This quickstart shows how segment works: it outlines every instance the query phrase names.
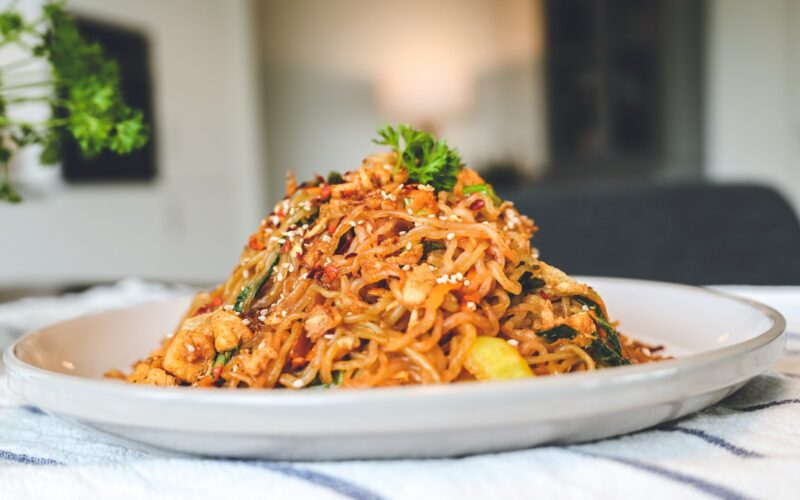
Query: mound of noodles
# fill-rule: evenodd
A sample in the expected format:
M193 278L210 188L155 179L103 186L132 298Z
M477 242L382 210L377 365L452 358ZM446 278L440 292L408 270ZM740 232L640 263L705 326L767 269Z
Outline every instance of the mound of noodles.
M452 191L436 191L430 186L408 182L408 172L398 166L395 152L368 156L357 170L298 185L290 176L287 195L251 236L230 279L211 292L197 295L177 329L148 358L137 363L131 375L110 374L134 383L239 388L373 387L551 375L649 361L657 350L627 339L609 322L602 298L592 289L540 260L530 241L537 228L509 202L501 202L474 170L462 168ZM501 345L486 338L504 339Z

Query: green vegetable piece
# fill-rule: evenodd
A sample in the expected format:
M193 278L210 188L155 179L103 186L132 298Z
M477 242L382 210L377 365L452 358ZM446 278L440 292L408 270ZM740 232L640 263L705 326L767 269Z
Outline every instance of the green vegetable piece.
M616 366L629 365L630 361L626 359L620 354L616 352L599 337L592 341L588 349L589 353L596 363L606 367L612 367Z
M330 171L327 178L327 184L331 185L344 183L344 181L343 176L339 173L335 171Z
M502 200L495 192L493 188L490 184L479 184L475 185L466 186L462 189L464 194L480 193L484 194L490 198L495 206L499 206L502 202Z
M429 240L423 240L423 255L425 256L429 253L433 251L439 250L443 250L447 247L443 243L439 241Z
M595 361L603 366L618 366L630 364L630 361L623 356L621 342L619 338L619 334L614 327L610 324L597 303L590 299L582 296L575 296L574 299L585 305L594 312L594 320L598 329L602 329L606 335L605 341L598 336L592 343L588 350L589 353Z
M218 353L213 364L213 369L221 366L225 366L230 360L233 354L233 349L228 351Z
M436 140L431 133L417 130L407 125L400 125L396 128L387 125L378 130L379 139L372 141L378 144L392 147L398 156L398 167L406 168L409 175L409 181L424 184L430 184L438 191L451 191L455 185L458 173L463 167L462 159L455 149L449 148L444 140Z
M546 285L545 281L537 277L533 277L532 272L527 271L522 274L519 281L522 286L523 293L529 293L538 290Z
M318 378L313 382L306 388L313 389L333 389L342 384L344 376L344 371L339 370L333 372L333 378L332 382L328 384L324 384L320 382Z
M575 296L574 299L590 308L595 314L594 320L598 328L602 329L606 334L607 340L616 353L621 356L622 354L622 349L621 342L619 338L619 334L614 327L610 324L597 303L592 300L582 296Z
M244 287L236 299L233 310L240 313L245 311L266 282L270 276L279 259L279 252L273 252L272 262L266 267L266 271L259 275L256 275L249 285Z
M536 333L536 335L543 338L549 342L554 342L560 339L571 339L577 336L577 331L568 325L562 324L548 330Z

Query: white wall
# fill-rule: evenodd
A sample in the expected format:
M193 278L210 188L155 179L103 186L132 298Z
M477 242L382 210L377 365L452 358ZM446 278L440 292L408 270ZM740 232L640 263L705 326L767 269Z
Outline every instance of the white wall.
M800 213L800 3L795 0L712 0L710 4L708 44L706 163L709 177L723 181L755 181L774 186L786 195Z
M452 98L447 89L466 97L470 104L453 115L433 116L438 132L459 149L467 162L476 167L492 161L515 162L529 173L538 174L547 159L542 64L542 13L540 0L410 0L399 2L364 0L338 0L334 2L295 0L291 2L272 1L260 2L266 84L265 94L269 159L277 196L285 172L293 168L301 179L333 169L344 170L355 168L363 156L377 149L370 141L378 125L405 120L403 107L425 102L438 109ZM392 95L394 82L403 92L418 85L430 93L419 92L399 106L386 105L385 95Z
M249 231L256 227L268 205L259 142L258 119L251 6L250 1L198 0L71 0L68 8L91 17L141 29L151 38L156 117L158 177L153 185L58 186L51 194L33 196L20 206L0 205L0 288L16 285L78 283L111 280L129 276L204 284L221 280L232 268Z

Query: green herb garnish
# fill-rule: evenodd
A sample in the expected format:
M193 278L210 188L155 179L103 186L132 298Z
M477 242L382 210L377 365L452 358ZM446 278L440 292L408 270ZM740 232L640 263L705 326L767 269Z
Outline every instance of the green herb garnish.
M28 22L15 8L10 9L0 13L0 47L11 46L27 51L27 56L0 67L0 132L4 139L0 144L0 164L2 171L0 182L0 199L14 203L22 200L9 181L9 162L14 154L28 146L37 145L42 147L40 162L45 165L58 163L60 156L61 143L65 133L72 136L83 154L92 157L107 149L122 155L145 146L148 138L148 128L144 121L142 112L125 105L120 89L119 69L115 61L107 58L99 44L86 41L81 35L74 20L63 8L63 2L46 3L42 8L42 16ZM52 109L50 118L38 121L16 118L12 110L28 103L44 103ZM49 65L49 75L39 76L39 71L31 71L31 63L38 59L45 60Z
M389 146L393 148L398 156L398 167L407 169L409 176L409 181L431 185L438 191L451 191L455 185L458 173L464 166L461 158L457 151L448 147L445 140L436 140L432 134L415 129L407 125L400 125L396 128L387 125L378 130L379 139L373 140L376 144Z

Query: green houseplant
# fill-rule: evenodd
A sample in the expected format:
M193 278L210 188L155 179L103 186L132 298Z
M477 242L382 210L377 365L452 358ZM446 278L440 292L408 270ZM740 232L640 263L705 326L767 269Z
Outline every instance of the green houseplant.
M59 162L61 140L68 133L75 141L84 155L93 156L107 149L123 155L144 146L148 138L148 129L141 112L126 105L120 91L119 71L116 62L106 57L100 44L87 42L81 35L73 18L65 11L63 2L51 2L44 5L40 16L29 21L12 5L0 14L0 48L14 46L22 49L25 56L0 66L0 202L20 203L22 198L10 181L10 161L15 154L24 148L35 145L42 146L40 158L42 164L50 165ZM36 121L15 118L14 108L39 102L48 105L51 111L48 118ZM44 61L49 69L49 77L33 76L29 69L36 60Z

